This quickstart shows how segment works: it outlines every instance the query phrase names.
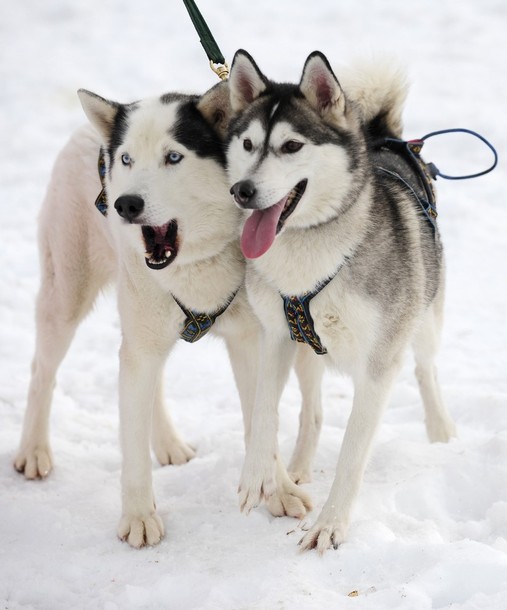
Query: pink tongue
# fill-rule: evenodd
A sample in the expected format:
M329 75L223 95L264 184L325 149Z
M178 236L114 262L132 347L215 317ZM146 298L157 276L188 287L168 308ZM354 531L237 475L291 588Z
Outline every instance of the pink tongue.
M251 259L259 257L265 253L270 247L276 236L276 229L286 201L286 197L276 204L264 210L255 210L247 220L244 226L241 238L241 248L245 257Z

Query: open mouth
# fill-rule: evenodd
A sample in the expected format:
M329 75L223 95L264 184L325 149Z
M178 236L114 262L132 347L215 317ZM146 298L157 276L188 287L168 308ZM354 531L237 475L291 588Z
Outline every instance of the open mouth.
M158 227L142 225L142 233L145 245L145 257L147 266L151 269L162 269L166 267L176 258L178 251L178 226L176 220L172 220L164 225Z
M278 202L268 208L260 210L254 210L245 223L241 238L241 248L245 257L250 259L257 258L266 252L270 247L286 221L296 208L302 197L306 189L308 179L304 179L297 184L289 193Z
M293 212L301 199L305 191L307 184L307 179L304 179L297 184L290 192L286 198L280 217L277 224L277 228L276 232L278 233L282 228L284 223L287 219Z

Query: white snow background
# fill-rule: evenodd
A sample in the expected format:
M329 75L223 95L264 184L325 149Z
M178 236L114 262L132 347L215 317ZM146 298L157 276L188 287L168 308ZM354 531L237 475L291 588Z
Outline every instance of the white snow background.
M35 222L55 156L74 129L86 121L75 92L81 86L123 103L172 90L202 92L216 82L182 2L175 0L86 0L1 0L0 15L0 610L70 610L191 609L214 610L401 609L495 610L507 608L507 388L506 377L507 257L506 0L428 0L424 2L353 0L200 0L199 5L229 62L237 48L247 48L267 75L277 80L298 81L306 55L319 48L335 66L359 56L389 53L405 62L413 84L404 113L407 139L450 126L477 129L495 144L501 157L498 168L487 176L461 183L438 180L440 221L448 267L446 321L438 368L444 397L458 427L459 438L446 445L428 443L409 354L374 446L346 543L322 556L297 551L302 529L316 517L328 493L351 403L351 386L348 379L327 375L324 390L325 419L311 484L306 487L314 499L315 509L302 524L288 518L273 519L263 507L246 516L239 512L236 490L244 453L240 409L225 350L219 341L210 339L193 346L181 343L166 366L167 403L182 434L197 450L197 457L185 466L163 468L154 462L154 481L159 511L166 525L166 537L158 547L134 550L115 537L120 510L117 386L119 327L113 290L103 297L80 329L58 377L50 426L56 467L47 481L27 482L11 467L20 435L34 341L34 304L39 274ZM281 404L280 442L284 456L289 457L297 431L300 394L292 377ZM441 171L459 163L475 168L491 158L472 143L443 138ZM428 143L425 159L432 160Z

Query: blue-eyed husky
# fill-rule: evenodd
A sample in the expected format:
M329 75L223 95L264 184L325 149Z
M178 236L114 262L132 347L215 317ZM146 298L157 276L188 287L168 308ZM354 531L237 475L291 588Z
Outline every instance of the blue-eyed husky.
M243 287L245 261L239 247L240 210L231 206L225 171L224 136L229 116L229 94L225 82L202 96L171 94L130 104L113 103L86 91L79 92L82 105L92 125L77 131L57 159L39 219L41 282L36 308L37 339L22 438L14 466L29 479L48 476L53 464L49 438L49 414L56 371L72 340L77 325L89 311L100 288L116 279L122 331L119 389L123 511L118 533L134 547L156 544L163 536L164 526L155 508L151 471L150 438L155 455L162 464L183 463L192 457L194 451L180 439L163 407L162 368L167 355L180 335L192 341L211 329L225 339L240 394L248 443L251 404L254 394L259 325L248 306ZM320 366L306 360L303 352L300 377L304 403L300 436L290 469L294 479L306 480L320 427ZM280 466L279 489L283 490L269 505L273 514L301 516L309 506L309 500ZM96 164L102 146L101 174L106 191L97 199L102 187Z
M433 360L436 353L442 317L444 274L441 243L434 218L431 187L416 159L397 151L402 131L401 114L406 91L404 81L395 71L373 65L371 70L358 69L343 90L323 54L315 51L306 61L299 86L269 82L246 51L237 52L230 75L231 106L236 115L231 124L228 151L228 178L237 207L252 211L242 229L241 248L248 260L246 279L248 297L263 326L260 368L249 443L240 486L240 505L247 511L278 490L275 470L277 450L277 407L294 352L294 339L304 342L331 366L351 374L354 384L354 400L330 494L316 522L301 540L302 549L337 547L344 539L372 443L406 347L413 344L417 377L425 409L427 433L431 441L448 441L456 430L441 400Z

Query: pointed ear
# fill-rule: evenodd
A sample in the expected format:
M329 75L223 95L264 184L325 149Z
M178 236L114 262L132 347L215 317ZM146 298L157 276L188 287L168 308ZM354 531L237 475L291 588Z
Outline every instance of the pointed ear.
M302 93L313 108L322 116L331 112L335 114L341 115L345 112L346 104L344 93L325 56L321 53L317 51L309 55L306 61L299 86Z
M228 81L223 81L212 88L203 95L199 100L197 104L197 108L204 118L217 133L221 139L225 140L232 112L230 101L229 85Z
M230 101L233 112L239 112L243 110L259 96L267 87L268 81L259 69L251 56L245 50L238 50L234 57L229 77Z
M105 141L108 141L114 125L114 121L118 111L120 104L105 99L91 92L84 89L79 89L78 94L81 104L86 115L91 123L97 130Z

